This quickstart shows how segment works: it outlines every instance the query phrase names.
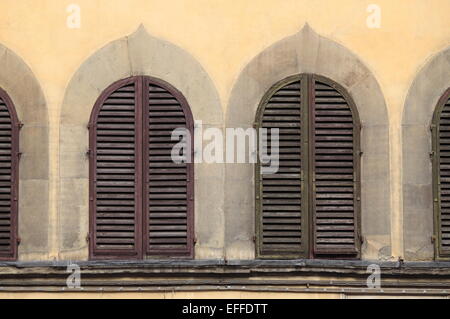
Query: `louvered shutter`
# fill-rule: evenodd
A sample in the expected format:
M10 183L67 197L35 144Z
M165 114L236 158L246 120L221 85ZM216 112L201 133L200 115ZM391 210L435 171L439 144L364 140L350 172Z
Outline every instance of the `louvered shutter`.
M360 185L359 165L360 149L359 144L360 124L356 109L351 99L342 88L328 79L318 76L306 74L288 78L275 85L265 96L258 111L256 127L266 129L279 128L279 168L276 173L262 174L263 167L271 164L259 161L255 171L257 227L257 256L264 258L354 258L359 256L360 239L359 235ZM259 136L259 144L266 143L270 151L271 136Z
M138 184L139 169L140 165L138 155L139 137L137 97L139 93L138 83L134 78L117 84L100 99L96 118L92 119L91 134L92 151L91 180L91 226L92 256L97 258L132 257L138 257L140 249L139 244L140 240L139 235L140 218Z
M147 195L145 226L144 232L147 255L192 255L193 241L192 235L193 225L193 163L177 163L172 160L171 155L172 148L182 139L172 139L172 131L178 128L187 129L190 133L191 142L187 145L193 161L193 120L186 103L180 94L174 89L157 81L148 80L145 86L148 94L146 123L148 128L148 133L144 138L148 137L146 153L146 163L147 167L146 178L148 183L144 191ZM188 154L181 154L186 161Z
M438 194L435 194L438 200L437 204L438 206L437 222L438 228L438 243L439 253L441 257L446 257L450 256L450 97L450 88L441 100L439 107L442 107L438 117L437 134L437 164L436 177L438 181L436 186Z
M273 174L264 174L258 169L256 175L258 179L256 184L257 190L257 199L256 203L258 210L259 255L262 257L267 256L299 256L303 253L306 242L302 237L302 194L301 175L302 163L301 130L302 126L301 105L301 81L297 79L284 84L281 88L277 88L267 101L261 115L260 127L269 130L266 139L258 142L266 143L269 152L271 145L270 129L279 128L279 170ZM262 166L270 165L263 162Z
M16 258L17 254L17 223L18 169L18 123L12 102L4 91L0 89L0 259L5 260L12 260Z
M141 258L145 255L193 257L193 227L194 193L193 163L174 163L171 154L173 146L180 140L171 140L172 131L177 128L187 128L190 133L190 141L188 151L193 161L193 120L187 102L177 90L161 80L140 76L126 79L115 83L102 94L94 107L90 123L90 208L91 212L90 231L91 258L98 259L125 258Z
M312 122L311 120L312 155L313 181L312 200L314 235L314 256L328 256L357 255L358 251L357 215L359 195L358 188L359 177L357 173L357 159L359 152L356 139L359 133L359 125L355 123L349 101L335 88L324 82L317 80L313 82L314 88L314 99L311 110Z

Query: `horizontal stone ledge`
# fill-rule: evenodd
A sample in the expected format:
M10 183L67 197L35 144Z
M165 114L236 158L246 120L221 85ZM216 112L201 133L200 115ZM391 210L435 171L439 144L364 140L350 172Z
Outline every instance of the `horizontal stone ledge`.
M213 279L195 278L181 279L141 278L120 280L116 278L106 277L102 277L94 278L81 276L81 286L95 288L133 287L137 288L152 287L162 288L171 287L206 286L223 287L233 286L252 287L297 287L318 288L323 287L346 288L368 288L366 280L341 279L331 280L327 277L311 279L305 277L299 280L294 278L290 279L241 278L227 277ZM438 289L447 290L450 295L450 281L445 282L436 280L428 282L411 280L412 281L386 280L382 280L380 286L384 288L411 289ZM0 289L3 288L52 287L66 287L66 278L60 278L58 281L53 278L36 280L11 279L1 280Z
M108 260L76 261L72 260L52 261L35 261L31 262L15 261L6 261L0 262L0 267L32 268L35 267L49 267L54 268L65 267L70 264L75 264L81 267L120 267L124 266L129 267L135 267L148 266L152 267L165 266L169 265L178 267L193 266L191 267L214 266L231 266L254 267L263 266L261 267L272 266L305 266L348 267L365 268L370 265L376 264L383 268L450 268L450 261L405 262L369 260L345 260L323 259L302 259L280 260L259 259L253 260L226 260L222 259L204 260L164 259L149 259L145 260Z
M261 273L271 272L291 274L295 272L306 273L310 272L352 274L366 274L368 265L379 265L382 275L414 275L418 274L427 275L450 275L450 262L446 261L418 262L403 262L359 260L310 260L306 259L286 260L192 260L171 259L173 260L146 260L122 261L118 260L106 261L59 261L49 262L45 261L35 262L0 262L0 277L15 274L19 275L42 274L65 274L68 265L77 264L85 274L113 274L128 273L132 274L143 273L216 273L250 273L254 272Z

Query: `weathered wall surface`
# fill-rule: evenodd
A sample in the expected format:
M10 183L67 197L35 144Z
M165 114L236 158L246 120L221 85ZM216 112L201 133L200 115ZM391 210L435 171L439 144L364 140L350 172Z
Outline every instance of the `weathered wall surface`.
M374 258L384 246L383 258L430 259L432 255L429 242L431 209L429 202L431 192L427 191L428 179L409 181L410 172L402 167L414 154L406 151L418 142L424 150L429 137L422 136L429 119L421 118L421 123L403 123L403 135L411 138L402 142L402 119L407 95L416 76L430 58L450 45L450 2L446 0L375 0L381 11L381 27L372 29L367 26L368 5L375 2L356 0L336 1L286 0L282 1L260 0L238 1L178 0L167 2L152 0L62 0L2 0L0 4L2 19L0 23L0 43L10 49L28 65L42 89L33 107L49 111L34 126L42 128L28 144L24 136L22 147L36 159L49 148L49 164L43 160L34 161L27 183L21 181L21 194L28 193L27 197L21 197L21 225L19 231L24 243L19 247L19 260L42 260L86 257L86 223L81 216L87 211L87 191L85 158L81 154L84 144L74 143L75 139L84 140L88 133L80 127L89 117L88 111L95 101L94 96L111 81L133 73L128 66L112 64L116 60L126 59L124 37L132 34L142 23L151 35L179 47L200 64L218 92L213 106L193 98L202 117L209 114L209 108L222 107L222 128L228 115L232 89L245 66L263 50L280 40L297 33L307 23L321 36L343 46L358 58L376 81L385 100L386 117L381 125L388 125L388 151L373 156L382 156L374 168L368 170L389 169L390 182L382 186L384 205L381 212L383 227L375 241L374 249L365 251L367 258ZM212 230L204 235L204 250L198 249L199 256L214 258L222 255L225 217L223 212L217 212L216 200L223 192L220 185L224 172L212 166L196 177L200 180L214 175L216 186L212 189L197 189L197 196L211 198L196 213L197 223L205 225L209 216L199 215L201 211L219 216ZM76 74L85 67L91 57L113 40L117 56L102 66L106 71L105 83L100 83L79 95L83 114L69 114L69 109L64 109ZM81 7L81 28L68 29L66 8L73 2ZM163 72L169 82L178 77L168 71L140 68L148 56L136 56L135 65L144 74ZM7 78L21 79L19 74L0 72L0 85L5 86ZM232 258L252 258L251 245L241 253L231 252ZM21 120L27 125L25 118L34 114L31 107L18 112ZM435 107L437 92L431 94L429 104L425 100L426 107ZM429 169L429 162L419 158L419 167ZM324 60L323 67L340 69L341 65L329 65ZM28 91L22 95L29 103L33 103ZM439 77L430 77L438 87L449 83L436 83ZM419 196L408 199L420 187ZM180 81L191 75L188 68ZM378 143L379 134L369 138ZM81 119L71 124L70 116ZM379 201L365 203L376 207ZM407 129L409 124L418 124L415 128ZM26 213L27 204L34 209ZM252 201L253 191L246 200ZM243 241L248 241L248 235L243 235ZM95 80L84 78L79 82ZM95 73L84 76L96 77ZM11 94L15 103L18 98ZM378 219L377 215L366 218ZM419 236L415 229L419 225Z

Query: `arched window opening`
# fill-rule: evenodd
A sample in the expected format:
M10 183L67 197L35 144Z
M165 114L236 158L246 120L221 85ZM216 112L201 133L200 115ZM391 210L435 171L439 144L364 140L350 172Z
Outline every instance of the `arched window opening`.
M193 118L186 100L178 91L166 82L146 76L137 76L118 81L105 90L94 106L89 126L90 136L90 259L137 259L149 257L193 257L194 168L192 162L173 162L171 155L172 148L182 140L180 135L177 140L172 137L173 129L182 128L189 130L191 140L188 144L193 159ZM182 154L185 160L189 154Z
M314 75L304 74L287 78L274 85L267 93L260 104L255 124L259 128L279 128L279 168L276 173L262 174L261 167L266 164L256 164L256 208L257 256L261 258L359 258L360 254L360 148L359 136L361 127L356 108L351 98L343 88L329 79Z
M435 223L434 232L435 258L450 258L450 87L444 94L439 101L434 114L431 127L432 133L432 145L433 149L432 153L433 163L433 190Z

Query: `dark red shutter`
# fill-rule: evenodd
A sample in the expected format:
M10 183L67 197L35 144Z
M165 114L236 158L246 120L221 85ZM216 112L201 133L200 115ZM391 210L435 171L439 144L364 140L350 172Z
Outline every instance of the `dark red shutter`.
M18 218L17 214L18 206L18 166L19 150L18 146L19 138L19 130L17 117L12 102L6 93L0 89L0 260L13 260L17 258L17 224Z
M100 99L96 118L92 119L91 135L93 163L91 175L91 199L92 210L91 235L93 256L109 258L128 256L129 257L137 257L140 251L139 242L140 213L139 208L140 193L138 191L138 170L139 166L138 157L139 150L138 137L139 133L138 118L139 114L137 105L138 83L134 78L117 84L105 94Z
M262 188L257 190L257 203L259 211L258 223L259 233L259 256L298 256L303 252L302 223L302 195L301 174L302 164L301 130L302 126L301 111L301 82L297 79L278 88L269 98L262 113L260 127L268 129L268 134L272 128L279 128L279 170L275 174L262 174L258 169L257 173L259 180L256 186ZM271 135L267 134L267 145L269 151L271 144Z
M146 163L147 167L146 177L148 182L145 192L147 196L145 226L144 230L147 255L192 255L193 246L193 163L175 163L171 157L172 148L182 139L172 139L172 131L178 128L187 129L190 134L189 151L193 162L193 120L186 102L176 90L161 82L149 79L145 86L148 91L147 102L147 120L148 134ZM188 154L182 154L186 161Z
M450 94L450 88L444 96L443 106L440 115L438 125L438 176L439 182L437 186L439 203L438 221L439 229L438 228L439 244L439 252L441 256L450 256L450 100L448 97Z
M348 100L335 88L326 83L316 80L314 84L311 125L313 146L312 151L313 184L312 199L314 234L314 256L321 256L327 255L332 256L358 255L357 213L358 188L357 161L359 150L356 141L360 125L356 123Z
M90 172L90 205L91 213L90 240L91 258L142 258L145 254L170 257L175 256L193 257L193 230L194 192L193 163L174 164L171 157L172 148L178 141L171 141L172 131L177 128L188 128L191 134L190 153L193 161L193 119L186 101L178 91L165 82L148 77L139 76L126 79L115 83L102 94L94 108L90 124L90 155L91 159Z

